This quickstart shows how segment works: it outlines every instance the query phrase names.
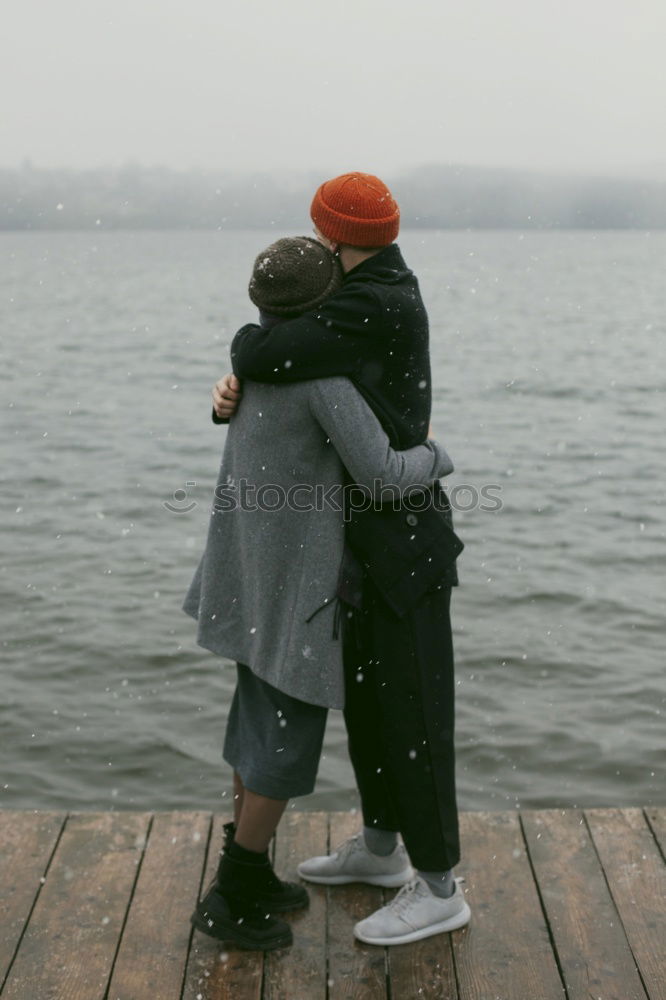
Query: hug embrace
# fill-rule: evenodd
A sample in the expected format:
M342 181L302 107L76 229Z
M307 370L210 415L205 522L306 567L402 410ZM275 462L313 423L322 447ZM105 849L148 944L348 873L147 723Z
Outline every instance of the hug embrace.
M313 792L329 708L342 710L362 809L363 829L327 856L304 859L297 869L302 880L333 886L355 881L400 889L392 901L354 926L358 940L382 946L409 942L465 926L471 914L453 870L460 857L454 759L454 661L450 618L451 588L458 584L455 559L463 547L452 529L450 505L439 480L454 468L443 446L430 438L431 388L427 316L416 279L398 249L399 209L387 186L372 174L348 173L321 184L310 205L315 236L279 239L256 258L249 289L260 319L237 332L231 348L232 373L219 380L213 392L213 421L229 425L215 496L226 495L241 481L289 503L213 504L205 550L184 601L184 610L197 620L198 644L236 663L237 679L224 742L224 757L234 770L234 821L227 824L217 872L191 919L203 933L240 947L270 950L292 944L292 929L282 914L308 905L306 886L281 880L269 861L268 847L289 799ZM296 502L314 496L342 489L343 504Z

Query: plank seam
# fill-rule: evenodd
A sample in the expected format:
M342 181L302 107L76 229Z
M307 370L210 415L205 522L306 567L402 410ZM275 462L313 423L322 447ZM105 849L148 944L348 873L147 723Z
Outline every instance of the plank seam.
M461 992L460 977L456 958L456 954L453 942L453 936L451 932L447 936L449 940L449 947L451 958L454 976L456 995L455 1000L459 1000L462 996Z
M261 999L264 997L266 986L266 974L267 968L266 953L264 953L261 962L261 979L259 995Z
M54 845L49 855L42 877L45 881L40 881L31 906L20 934L13 954L11 960L8 965L6 973L0 985L0 994L2 993L9 978L13 966L17 957L31 918L40 895L57 849L70 815L67 811L63 816L55 841Z
M103 1000L108 1000L109 993L118 956L124 935L128 919L146 852L147 847L153 824L154 814L151 812L138 864L136 867L136 871L117 942L110 968L107 984L103 996Z
M634 952L615 897L595 841L591 825L589 823L586 810L583 810L583 817L596 855L614 908L620 925L627 941L627 946L632 956L635 968L646 996L647 1000L650 1000L650 995L639 964L637 960Z
M525 846L526 853L546 927L551 947L564 992L565 997L569 1000L569 993L565 977L564 971L544 900L535 867L531 856L528 838L524 826L522 816L518 814L520 832Z
M213 830L213 813L208 813L208 829L205 849L203 853L203 862L201 871L197 896L197 904L201 896L208 862ZM194 934L194 927L191 926L188 939L187 951L185 961L183 965L183 974L179 996L179 1000L183 1000L188 978L188 971L190 963L192 945Z
M666 863L666 855L662 849L660 841L656 831L653 826L646 808L645 807L642 811L648 827L654 839L658 851L664 862Z

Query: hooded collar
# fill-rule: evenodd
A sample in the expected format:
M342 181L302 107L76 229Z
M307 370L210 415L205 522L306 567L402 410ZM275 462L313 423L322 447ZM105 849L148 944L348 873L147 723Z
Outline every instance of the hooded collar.
M411 270L407 267L397 243L392 243L375 254L358 264L346 273L343 280L344 285L351 279L370 280L390 284L397 282L412 274Z

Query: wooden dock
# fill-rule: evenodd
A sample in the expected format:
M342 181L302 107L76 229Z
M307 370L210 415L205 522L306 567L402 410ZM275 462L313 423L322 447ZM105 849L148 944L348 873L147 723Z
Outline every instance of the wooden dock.
M291 916L295 941L293 948L269 954L223 950L222 944L190 930L189 917L201 888L214 872L225 817L203 813L73 813L0 811L0 998L9 1000L387 1000L666 1000L666 808L465 813L461 818L464 859L456 873L463 876L473 922L464 930L389 949L361 945L352 938L352 924L378 907L388 892L367 886L310 887L311 907ZM275 866L280 875L293 877L299 859L324 852L359 828L359 817L348 813L287 813L275 841Z

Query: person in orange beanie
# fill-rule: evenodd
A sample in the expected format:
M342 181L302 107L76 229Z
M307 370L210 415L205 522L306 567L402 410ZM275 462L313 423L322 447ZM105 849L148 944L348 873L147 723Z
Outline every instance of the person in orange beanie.
M450 505L441 487L425 508L363 513L346 510L346 544L336 597L342 608L346 722L350 754L361 798L364 828L330 855L305 860L298 868L302 879L332 885L356 881L403 887L393 901L356 925L354 933L359 940L379 945L401 944L463 926L470 918L469 908L452 872L460 857L454 766L454 663L450 617L451 588L457 584ZM316 235L339 257L344 276L341 289L314 310L264 330L250 323L238 332L230 349L234 373L217 382L212 398L218 419L229 419L240 400L241 380L282 383L344 375L351 379L376 414L394 448L409 448L426 440L430 420L431 390L427 315L416 279L395 242L400 226L400 208L385 183L373 174L352 171L322 183L315 193L310 209Z
M311 206L310 213L315 226L329 241L339 245L367 248L381 248L390 244L396 239L399 231L400 217L399 207L384 183L373 175L358 173L342 175L324 183L316 190Z

